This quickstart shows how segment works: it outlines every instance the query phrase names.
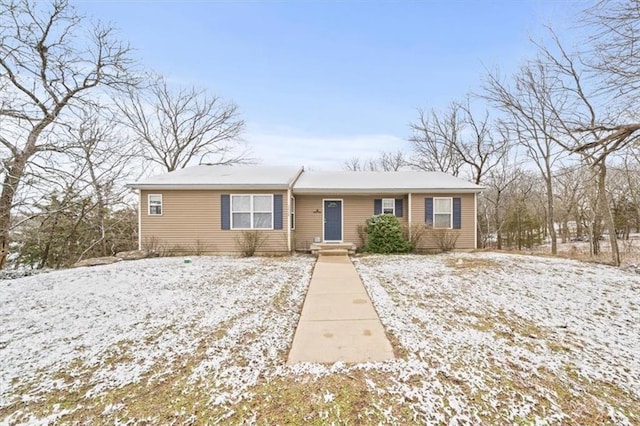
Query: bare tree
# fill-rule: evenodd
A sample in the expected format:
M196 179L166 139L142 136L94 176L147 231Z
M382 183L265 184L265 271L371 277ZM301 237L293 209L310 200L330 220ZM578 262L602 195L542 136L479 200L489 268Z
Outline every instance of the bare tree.
M398 171L407 165L404 154L399 150L395 152L381 152L377 158L363 160L358 157L353 157L343 163L343 168L347 171Z
M354 156L344 162L343 165L344 170L349 171L361 171L363 166L360 158Z
M557 239L555 227L553 179L553 171L558 160L566 153L558 143L559 136L556 118L550 106L557 104L553 98L558 91L556 73L538 59L525 64L514 77L511 84L505 82L495 73L488 75L485 90L485 95L487 99L507 114L506 122L511 128L521 146L525 147L529 157L535 164L544 180L546 189L547 228L551 239L551 254L557 254Z
M382 152L378 158L377 161L380 169L384 171L398 171L407 165L407 161L403 152L398 150L394 152Z
M640 188L637 184L640 180L640 162L635 152L631 151L626 153L623 158L623 169L628 195L631 199L636 210L635 216L640 219ZM640 223L639 222L635 232L640 232Z
M445 113L439 113L436 109L426 113L422 110L418 110L419 116L417 122L410 125L412 132L409 140L413 145L413 157L410 161L413 167L424 170L436 170L458 176L464 163L453 146L458 139L458 133L462 124L459 108L454 103Z
M578 216L578 199L581 185L585 185L582 177L584 173L579 166L562 167L555 171L553 178L554 182L556 207L554 210L557 214L557 218L561 226L561 239L564 244L571 238L571 230L569 224L570 220L576 222L575 237L582 236L578 227L581 219Z
M496 167L490 170L485 181L487 189L481 198L482 203L487 205L485 209L487 215L486 220L488 227L487 233L495 233L496 245L496 249L502 249L503 235L508 199L510 195L514 192L514 185L518 180L522 179L522 171L518 168L516 164L509 162L507 157L504 157L500 164Z
M164 78L159 77L145 91L131 90L125 100L116 103L123 114L122 121L133 133L137 141L143 147L144 159L159 164L168 171L184 168L195 159L201 163L220 164L235 164L248 161L246 150L239 150L239 137L244 127L244 121L239 118L238 109L235 104L225 102L219 97L210 95L206 91L194 88L173 90Z
M102 87L118 87L132 83L128 69L131 64L128 47L113 37L113 28L106 26L96 25L86 26L85 22L65 0L55 0L49 4L23 0L0 0L0 7L0 115L0 142L3 146L2 191L0 195L0 268L4 266L9 248L9 229L14 201L25 172L31 160L36 154L48 151L60 151L65 148L56 140L48 139L47 132L65 120L65 112L95 101L90 96Z
M108 256L120 251L129 249L136 240L135 228L136 221L126 200L128 193L123 184L135 167L131 159L136 155L130 144L112 125L113 119L107 116L105 108L87 108L79 111L73 126L68 126L63 133L55 135L68 141L67 149L61 154L54 154L45 158L41 155L34 158L30 164L31 168L37 167L40 172L25 174L27 185L31 175L39 174L38 185L29 187L29 192L42 195L30 208L21 207L17 212L20 218L11 225L14 240L19 244L20 250L16 262L31 265L54 267L68 266L87 256Z
M556 123L566 138L555 138L556 143L573 153L578 153L586 163L593 169L597 179L599 213L603 218L608 233L611 248L612 262L618 266L621 262L614 219L610 201L607 196L606 180L607 176L607 159L627 148L638 138L637 132L640 128L640 123L615 124L623 116L627 106L618 105L619 111L615 112L611 107L605 108L606 102L603 95L609 90L606 85L596 85L589 90L585 83L584 74L591 70L582 68L584 62L579 54L571 54L565 50L555 33L551 31L556 53L546 46L538 45L543 58L555 72L555 77L561 90L561 95L549 99L547 105ZM598 115L596 105L599 105L604 112Z
M504 133L499 133L495 138L492 130L488 111L479 118L472 112L470 96L463 103L452 102L447 110L442 114L432 110L428 118L421 112L417 123L412 124L413 135L410 139L414 147L414 157L413 164L417 167L423 169L434 169L458 175L463 166L468 166L473 181L478 184L482 181L485 174L498 164L509 149L509 140Z
M584 11L582 18L583 21L591 31L589 39L587 55L583 55L587 60L590 67L604 84L609 88L611 95L618 97L623 96L626 102L636 103L637 98L636 93L640 88L640 69L637 49L640 44L640 5L637 0L624 1L616 0L600 0L593 6Z
M95 201L91 207L95 212L95 221L92 225L96 228L98 237L80 254L79 260L96 246L101 247L100 256L106 256L114 254L108 244L108 213L122 204L127 190L122 183L131 173L131 164L138 155L136 148L131 146L129 141L111 125L113 118L102 118L99 112L83 111L79 119L80 124L68 130L68 137L73 147L70 153L73 157L77 166L76 173L84 184L82 190L87 189L91 195L91 199ZM106 114L103 109L102 115Z

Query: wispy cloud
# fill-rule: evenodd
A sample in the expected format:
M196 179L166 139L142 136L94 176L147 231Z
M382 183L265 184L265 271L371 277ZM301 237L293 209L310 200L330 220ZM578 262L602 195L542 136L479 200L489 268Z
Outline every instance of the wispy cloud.
M249 129L243 138L248 144L251 150L251 156L264 165L298 165L317 170L334 170L343 168L344 162L354 157L358 157L364 160L376 157L382 152L402 150L406 150L408 142L396 136L384 134L329 136L304 135L294 129L282 127L276 127L269 129Z

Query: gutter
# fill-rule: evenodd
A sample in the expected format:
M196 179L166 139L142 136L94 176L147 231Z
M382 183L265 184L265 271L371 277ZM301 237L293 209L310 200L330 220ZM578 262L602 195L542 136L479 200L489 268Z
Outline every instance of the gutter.
M453 193L460 194L477 193L481 192L486 188L296 188L294 192L301 195L328 194L386 194L415 193L437 193L448 194Z
M290 188L291 184L262 184L258 183L250 184L143 184L138 184L134 183L125 185L127 188L145 190L286 190Z
M142 191L139 190L138 193L139 197L138 212L138 250L141 251L142 249L142 196Z

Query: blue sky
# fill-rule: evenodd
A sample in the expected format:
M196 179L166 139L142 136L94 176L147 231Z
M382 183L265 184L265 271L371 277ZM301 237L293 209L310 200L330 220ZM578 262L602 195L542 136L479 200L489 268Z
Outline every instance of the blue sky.
M479 90L484 69L498 67L507 74L534 51L528 39L542 36L544 24L553 24L563 30L585 3L554 1L512 1L263 1L84 1L75 3L82 13L115 24L122 37L134 46L142 63L176 83L204 87L238 104L247 125L245 137L255 156L266 164L290 164L310 166L319 169L340 168L344 161L354 156L371 157L379 152L408 148L409 124L417 118L417 109L444 108L452 100L462 98L468 91Z

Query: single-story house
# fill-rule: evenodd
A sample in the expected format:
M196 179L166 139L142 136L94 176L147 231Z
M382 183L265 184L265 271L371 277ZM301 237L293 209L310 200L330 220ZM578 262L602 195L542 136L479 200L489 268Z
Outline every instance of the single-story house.
M238 241L246 230L259 230L265 241L258 252L275 253L311 249L314 244L345 244L354 248L363 245L363 227L368 217L379 214L395 214L410 233L420 227L426 227L425 236L418 246L418 250L436 250L438 245L428 234L449 231L458 234L455 249L475 249L477 239L477 194L484 188L459 178L440 172L412 171L378 172L371 171L361 172L344 171L330 172L306 171L302 168L287 167L198 165L159 175L128 185L139 192L139 244L141 249L151 246L173 248L178 252L197 251L201 253L239 253Z

